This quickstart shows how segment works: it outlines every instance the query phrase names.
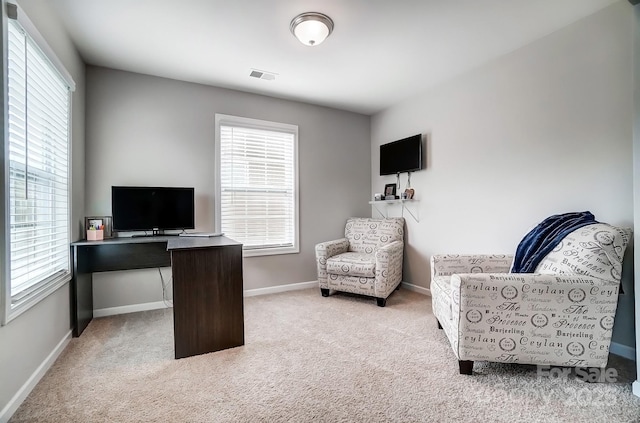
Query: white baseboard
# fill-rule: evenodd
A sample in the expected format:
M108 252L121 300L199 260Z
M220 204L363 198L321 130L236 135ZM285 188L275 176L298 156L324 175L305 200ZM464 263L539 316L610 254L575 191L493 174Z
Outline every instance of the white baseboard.
M635 396L640 397L640 381L638 380L637 380L632 383L632 391Z
M249 297L283 292L297 290L312 288L318 286L318 281L308 281L310 282L305 282L290 284L276 286L263 288L244 290L244 297Z
M402 282L402 286L407 289L424 295L431 296L431 294L430 289L419 286L405 282Z
M46 373L69 343L73 334L70 330L61 340L18 391L0 413L0 423L6 423L11 417Z
M160 309L169 307L162 301L153 302L114 307L99 309L95 309L93 313L94 317L103 317L121 314ZM244 290L244 297L248 297L278 293L295 290L313 288L318 286L318 281L309 281L297 283L281 285L270 287ZM426 288L404 282L402 284L406 289L420 293L424 295L431 296L430 290Z
M609 352L617 355L634 361L636 360L636 352L634 348L614 342L611 342Z
M151 310L166 308L170 307L162 301L153 302L137 304L99 309L95 309L93 313L94 318ZM270 294L316 287L318 283L317 281L296 283L263 288L244 290L244 297L249 297Z
M170 307L163 301L157 301L159 302L154 302L135 304L123 306L105 308L101 309L94 309L93 314L93 318L100 317L104 317L109 316L143 311L160 309Z

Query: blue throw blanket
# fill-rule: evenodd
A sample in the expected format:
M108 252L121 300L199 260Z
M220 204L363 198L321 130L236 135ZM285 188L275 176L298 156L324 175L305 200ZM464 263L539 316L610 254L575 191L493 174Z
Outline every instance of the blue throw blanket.
M517 248L514 260L511 269L511 273L533 273L539 263L549 252L553 250L564 237L571 232L581 227L592 224L598 223L590 212L586 211L584 212L577 212L554 215L547 218L539 224L524 237Z

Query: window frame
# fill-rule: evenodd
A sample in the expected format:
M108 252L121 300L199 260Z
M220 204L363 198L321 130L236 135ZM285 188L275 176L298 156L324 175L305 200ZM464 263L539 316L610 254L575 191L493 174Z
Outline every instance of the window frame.
M221 149L221 126L232 126L253 129L257 129L293 134L293 169L294 173L293 178L294 189L293 198L293 220L294 230L293 245L288 247L252 248L248 249L243 246L243 257L265 256L300 253L299 202L299 183L298 148L299 138L297 125L269 121L223 114L215 114L215 146L214 150L215 158L215 226L217 232L221 232L221 157L220 153Z
M70 249L68 247L68 271L57 277L48 277L18 293L16 297L21 297L16 304L12 306L11 283L11 241L10 214L9 210L11 198L10 191L10 166L8 162L9 155L8 106L8 34L9 20L15 20L37 48L48 61L53 70L57 72L68 88L67 151L67 237L71 241L72 233L72 195L73 191L72 168L72 128L73 92L75 88L75 82L44 38L18 5L2 2L2 84L0 88L3 100L1 117L3 125L3 147L0 159L2 170L0 178L3 188L0 198L2 205L0 209L0 220L3 224L0 235L0 266L3 270L0 285L0 307L2 311L1 325L5 325L69 282L72 277L72 261Z

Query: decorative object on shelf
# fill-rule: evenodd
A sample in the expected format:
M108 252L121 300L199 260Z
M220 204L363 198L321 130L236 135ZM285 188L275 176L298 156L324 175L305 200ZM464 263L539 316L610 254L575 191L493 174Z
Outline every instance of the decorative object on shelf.
M413 188L411 188L411 172L407 172L407 187L404 192L407 195L402 197L405 199L413 199L415 192Z
M413 188L407 188L403 193L403 199L413 199L415 192Z
M385 200L396 199L396 189L397 185L393 183L389 184L386 184L385 187L384 192L384 196Z
M308 46L315 46L320 44L330 35L334 28L334 24L331 18L324 14L316 12L306 12L308 13L303 13L293 18L290 24L290 30L295 37L302 43Z
M375 201L379 201L382 200L382 194L380 193L375 193L374 195L374 199Z
M91 216L85 218L85 224L86 240L99 240L112 237L112 216Z

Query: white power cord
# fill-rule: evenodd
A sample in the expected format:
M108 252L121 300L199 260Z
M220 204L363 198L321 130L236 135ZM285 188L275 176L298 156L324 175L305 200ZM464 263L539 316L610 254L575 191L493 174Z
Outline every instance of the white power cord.
M160 268L158 268L159 275L160 275L162 290L162 295L164 304L168 307L172 308L173 306L173 301L168 299L166 293L168 284L172 282L172 280L171 279L165 282L165 280Z

